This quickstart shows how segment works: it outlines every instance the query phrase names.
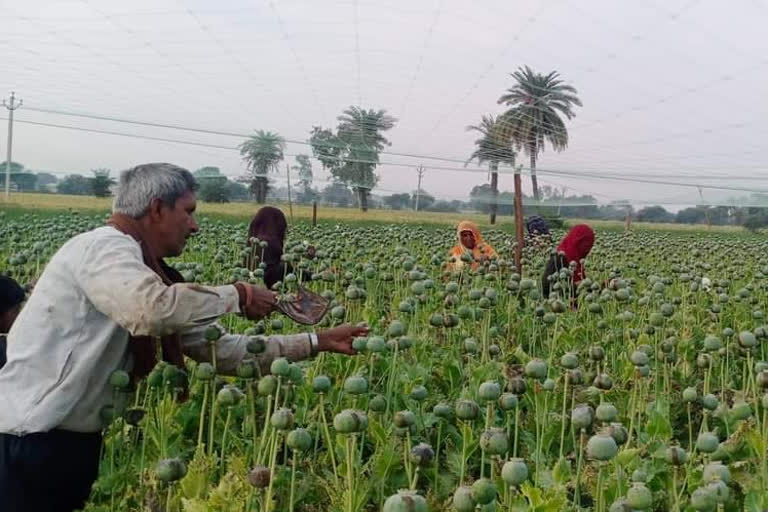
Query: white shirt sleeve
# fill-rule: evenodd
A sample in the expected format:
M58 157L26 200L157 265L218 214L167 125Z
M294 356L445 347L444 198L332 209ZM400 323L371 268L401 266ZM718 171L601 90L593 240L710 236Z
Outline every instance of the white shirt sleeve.
M114 236L99 239L86 248L82 261L76 265L76 279L95 308L127 330L134 336L164 336L193 326L207 324L225 314L239 312L239 298L235 286L208 287L190 283L166 285L154 271L144 264L140 247L136 241L126 235L117 232Z
M254 359L261 371L262 375L268 374L273 360L282 357L286 358L291 361L299 361L311 357L311 348L308 333L289 335L274 335L267 338L264 352L255 356L247 352L246 347L250 337L246 335L229 334L225 333L216 342L216 364L218 373L226 375L235 375L238 367L244 359ZM204 338L204 333L207 326L199 326L182 331L182 348L185 355L199 362L211 362L211 344ZM224 328L218 326L224 333Z

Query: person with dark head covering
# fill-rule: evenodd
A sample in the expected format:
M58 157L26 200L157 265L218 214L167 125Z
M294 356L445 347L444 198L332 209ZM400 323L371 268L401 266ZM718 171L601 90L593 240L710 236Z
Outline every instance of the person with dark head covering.
M246 267L252 270L258 268L259 260L265 264L263 280L268 288L272 288L274 284L283 280L286 275L294 271L291 265L282 260L287 229L287 221L282 211L274 207L266 206L261 208L253 218L250 224L248 234L248 241L249 247L258 242L265 242L267 246L260 250L258 246L252 247L252 257L247 258ZM309 256L313 255L314 249L310 247ZM302 276L305 280L311 277L307 274Z
M573 271L570 289L573 293L577 286L585 277L582 261L590 252L594 244L595 234L591 227L585 224L580 224L573 227L563 239L557 247L557 252L550 257L542 277L542 289L544 297L548 298L551 287L551 277L559 273L562 268L568 268L572 263L576 264Z
M7 345L6 335L9 331L20 311L25 298L25 294L24 290L16 281L9 277L0 275L0 369L6 364L6 343Z

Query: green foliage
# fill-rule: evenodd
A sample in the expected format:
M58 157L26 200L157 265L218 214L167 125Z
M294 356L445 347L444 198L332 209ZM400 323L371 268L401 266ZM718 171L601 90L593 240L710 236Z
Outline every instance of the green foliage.
M279 134L259 129L254 135L240 145L240 153L247 166L248 174L240 178L240 181L248 184L251 191L259 204L264 203L266 199L268 186L268 173L277 172L279 163L284 159L285 140Z
M382 134L395 126L396 119L388 115L385 110L368 110L360 107L350 106L337 118L339 122L335 133L331 130L316 126L311 131L310 142L314 156L319 160L324 168L330 172L334 179L355 189L358 195L361 210L367 210L367 199L371 189L376 185L378 178L375 171L379 161L379 153L392 143Z
M57 193L72 195L88 195L92 193L91 179L78 174L72 174L67 176L58 183L57 188Z
M97 197L107 197L111 196L111 187L115 185L116 183L115 179L110 177L110 169L96 169L92 171L94 176L90 181L92 194Z

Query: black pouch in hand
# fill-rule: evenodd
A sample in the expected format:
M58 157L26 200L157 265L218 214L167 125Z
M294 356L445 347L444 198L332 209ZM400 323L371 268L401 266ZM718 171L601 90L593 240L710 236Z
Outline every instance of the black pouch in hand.
M289 294L278 300L277 308L284 314L298 323L305 325L314 325L320 322L328 311L330 301L315 293L300 286L295 294Z

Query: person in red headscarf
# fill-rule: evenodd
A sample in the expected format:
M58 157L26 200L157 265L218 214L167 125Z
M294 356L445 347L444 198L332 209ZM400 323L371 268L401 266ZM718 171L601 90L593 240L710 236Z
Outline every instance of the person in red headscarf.
M557 279L557 275L562 268L569 268L571 263L575 263L569 288L573 294L577 286L585 277L582 261L590 252L594 244L595 234L591 227L585 224L580 224L573 227L563 239L557 247L557 252L550 257L542 277L542 290L545 298L549 297L552 281Z

